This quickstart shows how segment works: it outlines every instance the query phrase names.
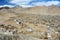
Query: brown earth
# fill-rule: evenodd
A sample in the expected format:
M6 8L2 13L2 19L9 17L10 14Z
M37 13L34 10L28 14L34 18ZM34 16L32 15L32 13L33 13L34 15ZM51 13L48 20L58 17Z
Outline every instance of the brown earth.
M10 29L8 25L11 25L12 30L13 29L12 32L14 32L17 30L16 36L17 35L21 36L20 37L20 39L19 38L18 40L49 40L49 39L54 40L58 40L60 36L58 36L59 34L60 33L56 34L56 32L60 32L60 30L57 28L60 28L59 26L60 24L60 7L56 6L47 6L49 7L43 6L36 6L38 7L24 8L17 7L13 8L9 8L5 9L5 8L0 9L0 24L4 24L3 25L3 27L0 25L1 27L0 28L6 29L8 27L7 31L9 29ZM20 24L17 24L16 21L13 20L17 20L15 19L19 20ZM51 36L52 34L52 37L50 37L52 38L48 37L48 31ZM15 39L11 39L13 40L17 40ZM15 29L16 27L18 29ZM8 32L7 36L9 34ZM14 26L15 28L13 28ZM14 29L15 31L13 31ZM4 31L3 33L5 33ZM14 33L13 35L15 35ZM49 27L48 28L48 26L49 26ZM52 29L53 29L53 30L52 31ZM25 38L26 39L24 39L24 38Z

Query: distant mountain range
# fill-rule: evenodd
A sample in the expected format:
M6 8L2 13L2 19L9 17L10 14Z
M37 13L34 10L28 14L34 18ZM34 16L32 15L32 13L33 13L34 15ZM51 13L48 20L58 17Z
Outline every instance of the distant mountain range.
M2 7L0 8L0 13L2 11L5 12L7 10L7 12L13 12L13 13L27 13L27 14L44 14L44 15L51 15L51 14L58 15L60 14L60 6L54 6L53 4L52 6L36 6L36 7L22 8L22 7L13 7L13 8L10 8L10 7ZM7 9L8 9L8 10Z

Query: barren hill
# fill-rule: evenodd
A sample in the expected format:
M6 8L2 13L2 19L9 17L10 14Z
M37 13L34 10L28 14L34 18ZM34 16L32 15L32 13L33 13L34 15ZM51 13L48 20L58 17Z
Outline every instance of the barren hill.
M6 39L4 40L60 40L60 35L59 37L60 31L60 7L56 6L38 6L34 7L27 8L17 7L12 8L6 7L4 7L0 8L0 34L1 36L0 35L1 40L2 40ZM17 37L18 37L18 38L17 39ZM2 39L2 38L3 38L3 39Z
M30 8L14 7L14 8L11 8L10 9L8 7L2 8L3 9L3 11L8 11L8 12L15 12L15 13L27 13L27 14L42 14L42 15L45 14L45 15L51 15L52 14L60 15L59 13L60 13L60 7L59 6L36 6L36 7L30 7ZM1 8L0 8L1 9ZM0 11L1 11L1 10Z

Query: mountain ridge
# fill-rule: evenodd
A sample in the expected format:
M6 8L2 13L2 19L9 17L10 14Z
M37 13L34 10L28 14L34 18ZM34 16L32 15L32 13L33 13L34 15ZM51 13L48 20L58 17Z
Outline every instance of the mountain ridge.
M0 10L0 12L2 8L3 10L1 11L8 10L6 11L11 11L12 13L12 11L16 13L21 13L34 14L43 14L41 15L45 14L48 15L53 14L60 15L60 6L37 6L35 7L24 8L20 7L15 7L11 8L7 7L1 7Z

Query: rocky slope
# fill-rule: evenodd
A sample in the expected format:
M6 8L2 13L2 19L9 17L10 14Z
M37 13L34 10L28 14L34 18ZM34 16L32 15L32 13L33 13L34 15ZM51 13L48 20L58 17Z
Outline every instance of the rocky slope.
M60 31L60 7L56 6L47 6L49 7L43 6L36 6L38 7L25 8L17 7L13 8L5 7L0 8L0 40L60 40L60 35L59 37Z

